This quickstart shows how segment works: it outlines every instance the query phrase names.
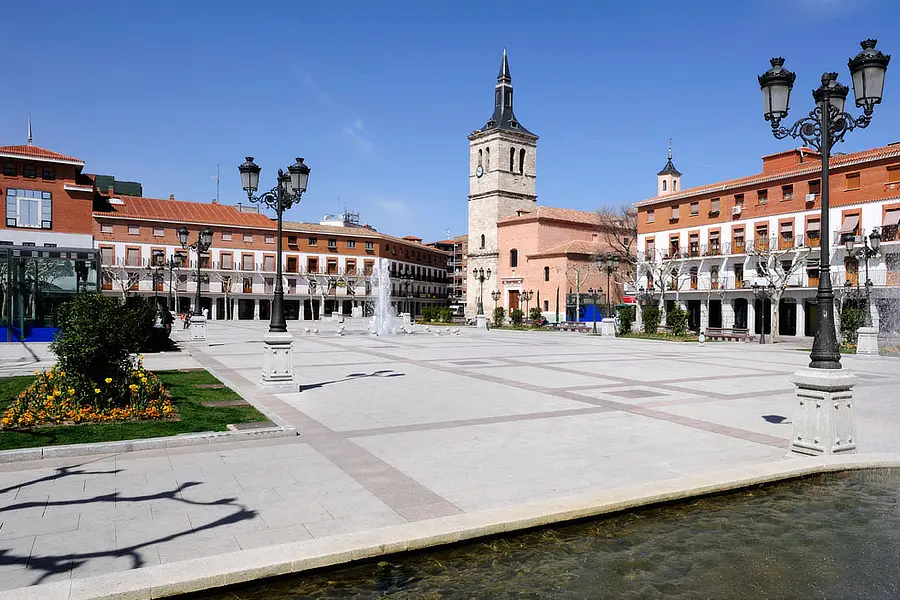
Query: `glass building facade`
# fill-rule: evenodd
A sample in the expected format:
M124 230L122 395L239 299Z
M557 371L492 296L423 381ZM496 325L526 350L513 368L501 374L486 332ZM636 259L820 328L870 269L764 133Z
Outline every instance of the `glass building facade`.
M98 250L17 246L0 246L0 286L2 290L2 341L51 342L56 332L55 319L56 308L82 291L98 292L100 255Z

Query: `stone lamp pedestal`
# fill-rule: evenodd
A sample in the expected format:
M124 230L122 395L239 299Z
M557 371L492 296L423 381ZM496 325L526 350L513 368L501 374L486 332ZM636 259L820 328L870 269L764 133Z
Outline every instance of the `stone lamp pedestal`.
M856 442L852 412L852 389L857 379L852 373L842 370L816 369L805 368L798 371L792 376L792 381L796 386L796 395L792 437L790 445L791 452L813 456L852 453L856 452Z
M877 356L879 352L877 329L873 327L862 327L857 330L857 346L856 353L859 355L872 355Z
M259 386L265 390L299 391L299 385L294 375L293 356L293 336L287 332L267 332L264 338L264 351L262 375Z
M476 328L485 329L487 329L487 323L485 315L481 314L477 315L476 316Z
M207 334L206 327L208 318L200 314L190 316L190 325L189 329L190 333L190 339L193 343L195 341L204 342L207 340Z

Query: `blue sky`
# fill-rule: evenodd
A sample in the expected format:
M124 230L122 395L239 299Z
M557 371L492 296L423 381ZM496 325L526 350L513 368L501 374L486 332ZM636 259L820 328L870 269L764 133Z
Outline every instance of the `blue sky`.
M0 73L5 103L0 115L0 144L24 143L26 115L33 115L35 144L85 159L86 170L143 182L145 195L208 201L216 196L215 165L221 165L221 202L242 201L237 165L250 153L263 168L261 184L273 185L275 170L302 155L312 169L308 193L288 217L314 221L345 208L362 213L362 220L395 235L415 234L430 240L465 232L468 185L468 134L491 116L493 88L503 46L509 50L518 119L540 137L537 158L539 203L587 210L641 200L655 194L655 173L664 165L667 139L674 138L676 164L687 187L759 171L759 156L791 147L790 141L775 141L762 117L756 76L768 67L768 57L781 54L798 75L791 117L800 118L812 105L809 91L825 70L836 70L848 85L847 63L864 37L877 37L882 50L900 55L899 6L890 0L815 0L570 2L520 1L255 2L50 2L37 11L24 1L4 7L4 68ZM900 140L900 62L889 68L884 101L869 129L852 133L838 150L853 151Z

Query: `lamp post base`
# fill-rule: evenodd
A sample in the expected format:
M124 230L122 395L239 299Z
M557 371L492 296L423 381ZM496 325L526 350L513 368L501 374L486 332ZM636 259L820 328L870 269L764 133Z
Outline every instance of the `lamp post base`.
M857 330L857 343L856 354L861 355L872 355L877 356L879 352L877 329L873 327L862 327Z
M796 396L792 435L790 445L791 452L812 456L855 453L856 449L855 429L852 414L852 389L858 379L852 373L841 370L803 368L793 374L792 381L796 387Z
M485 315L481 314L477 315L476 316L476 328L485 329L487 329L487 323Z
M206 326L207 318L201 314L190 316L190 341L195 342L205 342L207 338Z
M293 336L286 332L267 332L264 338L264 350L262 374L259 387L268 390L299 391L299 386L294 374L293 359Z

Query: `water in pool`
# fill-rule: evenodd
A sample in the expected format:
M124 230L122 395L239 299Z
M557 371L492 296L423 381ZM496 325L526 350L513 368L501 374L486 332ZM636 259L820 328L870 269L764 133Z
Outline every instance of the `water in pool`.
M620 514L581 523L402 556L194 596L206 600L271 600L396 598L432 600L509 599L783 599L900 599L900 469L827 475Z

